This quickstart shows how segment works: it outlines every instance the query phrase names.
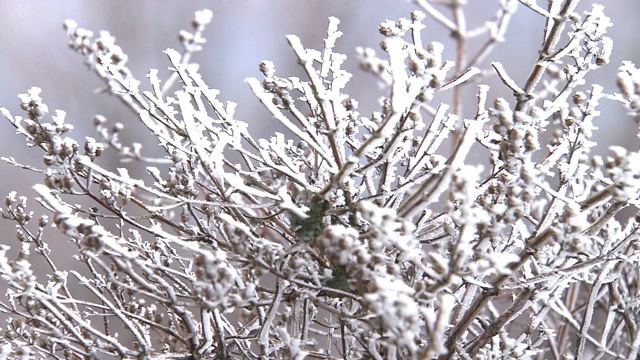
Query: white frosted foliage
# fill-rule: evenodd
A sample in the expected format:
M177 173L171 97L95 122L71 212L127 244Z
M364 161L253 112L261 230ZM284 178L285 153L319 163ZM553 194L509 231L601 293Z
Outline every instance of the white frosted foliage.
M0 299L0 358L243 359L470 359L639 358L640 320L637 309L640 220L640 154L636 145L624 146L620 137L604 144L597 133L624 120L637 127L640 119L640 71L631 60L613 65L616 48L608 31L613 25L603 6L574 0L526 1L510 0L482 1L491 16L480 20L468 11L480 2L416 0L405 18L381 20L378 29L348 28L376 32L378 46L340 51L342 44L346 19L329 18L322 43L310 43L315 36L286 35L294 69L263 59L244 83L267 112L241 120L250 105L227 100L225 83L213 89L204 67L219 60L194 61L209 39L215 42L234 29L219 29L211 10L200 10L177 36L177 47L164 49L167 67L149 70L141 82L128 66L128 56L110 32L87 30L71 19L63 23L69 47L104 84L97 99L110 96L132 116L117 122L99 113L90 120L96 132L82 135L69 122L84 121L75 114L46 106L47 92L33 85L15 99L21 115L0 107L0 111L37 160L22 163L25 155L17 150L1 158L9 165L35 173L42 180L24 194L9 188L0 213L15 229L0 243L0 281L6 295ZM511 42L525 39L510 22L523 11L539 20L538 43L527 43L531 51L499 57L492 50L512 51ZM609 70L617 88L593 82L592 72ZM351 95L365 77L373 77L378 86L360 89L358 100ZM275 130L259 139L256 125ZM611 111L616 106L628 113L628 119ZM436 26L451 36L437 38Z

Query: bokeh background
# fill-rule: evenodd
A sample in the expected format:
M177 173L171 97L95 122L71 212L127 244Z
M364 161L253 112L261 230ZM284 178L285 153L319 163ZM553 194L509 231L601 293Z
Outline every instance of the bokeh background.
M189 24L196 10L210 8L215 15L205 34L208 42L203 51L195 55L193 61L200 63L203 76L210 86L221 91L220 99L238 103L236 117L251 124L250 130L259 137L269 136L274 130L274 124L244 82L246 77L259 77L258 62L267 59L273 61L280 76L302 76L292 51L287 45L285 34L297 34L306 47L321 48L329 15L341 19L340 29L344 34L338 42L337 50L349 56L346 66L355 75L347 91L361 103L361 113L366 116L373 111L380 93L372 76L359 72L355 55L356 46L378 48L382 37L377 31L380 21L408 16L417 6L406 0L284 0L208 1L104 0L98 1L0 0L0 107L6 107L15 115L21 115L17 95L34 86L42 88L42 96L51 109L64 109L79 141L94 131L90 121L96 113L103 115L111 122L120 122L135 130L136 117L121 106L116 99L105 94L95 94L94 90L102 86L102 82L84 66L82 57L69 49L62 25L66 19L74 19L79 26L95 31L106 30L116 37L118 43L129 56L129 67L145 87L148 68L156 68L166 75L169 64L163 50L170 47L180 50L177 34L182 29L190 30ZM514 80L522 85L534 64L542 37L544 18L519 5L505 39L484 62L501 61ZM615 72L623 59L640 63L640 48L638 44L640 0L600 0L614 23L609 35L614 39L614 52L610 63L588 78L603 85L608 92L615 91ZM608 145L619 144L637 151L637 126L628 118L620 105L603 101L603 116L595 122L602 130L598 133L599 151L605 152ZM35 165L43 164L40 150L26 148L24 139L17 135L9 123L0 119L0 156L12 156L22 162ZM35 194L30 186L43 178L0 162L0 198L12 190L32 198ZM469 29L480 26L497 11L498 0L468 0L467 20ZM453 41L449 33L429 17L423 35L425 42L436 40L447 45L447 58L453 59ZM139 141L152 148L154 141L137 130L124 133L123 142ZM13 223L0 220L1 243L13 242ZM494 78L488 80L492 84L491 99L500 96L509 97L511 93ZM580 12L588 10L594 1L582 0L578 8ZM472 104L475 99L474 88L464 93ZM537 0L544 7L545 0Z

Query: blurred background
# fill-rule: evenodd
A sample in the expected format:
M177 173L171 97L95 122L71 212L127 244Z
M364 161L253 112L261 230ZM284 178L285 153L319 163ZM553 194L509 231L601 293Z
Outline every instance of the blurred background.
M145 76L150 68L159 69L161 74L166 74L169 63L162 50L171 48L182 51L176 36L181 29L191 30L190 22L196 10L210 8L215 16L204 34L209 41L202 52L196 54L192 61L201 64L202 74L210 86L221 91L220 100L238 102L236 117L249 123L255 137L265 137L274 132L274 123L251 93L244 81L247 77L260 77L257 64L264 59L274 61L279 76L302 76L285 38L287 34L298 34L306 48L321 48L329 16L338 17L341 21L339 28L344 34L338 41L337 50L349 56L345 67L355 75L346 91L361 103L360 114L367 116L375 109L377 99L383 92L376 93L377 83L373 77L358 70L354 51L358 46L375 48L380 54L378 26L380 22L409 16L417 6L406 0L290 0L202 1L110 0L94 1L0 0L0 107L6 107L15 115L21 115L17 95L36 85L42 89L41 95L51 111L61 109L67 111L67 121L75 126L74 136L80 143L86 135L94 135L91 120L95 114L103 115L111 122L123 122L129 130L135 129L136 117L111 96L94 92L104 84L84 66L82 57L67 48L67 36L61 25L67 19L73 19L82 27L93 31L108 30L129 57L129 66L144 88L148 89ZM519 4L504 43L499 44L482 65L486 67L492 61L500 61L514 80L522 85L535 62L545 19ZM587 81L599 82L609 92L615 91L615 72L623 59L640 63L640 50L638 45L640 2L629 0L601 0L614 25L609 32L614 41L614 52L610 63L588 77ZM596 136L603 153L610 144L619 144L637 151L637 127L618 104L603 101L601 109L605 115L595 122L602 129ZM43 164L40 150L25 148L25 141L7 121L0 121L0 156L14 156L20 162L36 165ZM34 196L31 185L42 180L42 176L0 163L0 197L15 189L19 195ZM466 15L469 29L480 26L498 10L498 0L468 0ZM454 59L453 40L448 32L431 18L427 18L423 38L425 42L437 40L445 44L447 59ZM155 145L152 139L137 131L129 131L123 137L123 143L142 142L149 148ZM492 85L490 100L502 95L510 100L511 93L494 78L488 81ZM2 220L0 227L4 235L0 243L12 242L14 223ZM465 95L472 105L475 100L475 86L468 86ZM589 10L594 0L582 0L578 12ZM537 0L542 7L547 1Z

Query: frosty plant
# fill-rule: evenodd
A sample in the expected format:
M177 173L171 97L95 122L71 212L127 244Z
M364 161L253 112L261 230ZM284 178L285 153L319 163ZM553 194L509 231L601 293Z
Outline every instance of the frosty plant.
M0 275L7 289L0 308L6 317L0 341L2 357L217 359L496 359L639 358L640 318L638 314L639 218L619 213L625 208L636 212L640 190L640 154L614 145L605 157L592 155L592 135L601 120L598 105L606 100L626 107L632 119L640 118L640 71L628 61L618 71L618 92L585 82L585 76L609 61L613 41L604 34L611 24L600 5L581 10L577 0L551 0L544 9L532 1L500 0L495 15L479 29L465 29L463 1L451 1L446 12L425 0L415 0L418 9L407 19L381 22L382 50L357 49L360 66L388 90L376 111L361 115L357 100L343 92L352 75L341 68L347 57L332 50L340 36L338 19L332 18L321 50L307 49L295 35L286 38L306 77L287 77L268 60L258 64L264 78L246 80L256 97L286 131L264 139L253 138L246 123L234 117L235 104L218 100L219 91L209 87L190 58L205 42L203 31L212 18L211 11L197 11L192 30L179 33L183 51L166 50L172 74L161 82L157 70L149 70L147 91L126 67L127 57L106 31L96 35L67 20L69 44L143 126L157 138L158 149L121 143L122 125L97 115L93 120L98 136L78 140L59 109L51 116L36 87L19 96L23 117L1 112L32 147L42 149L44 166L37 170L9 157L5 161L43 175L32 201L11 191L4 200L3 217L16 223L16 241L5 234L0 257ZM511 15L519 8L546 18L538 59L530 59L531 73L522 85L508 75L515 64L490 62L491 50L505 38ZM453 35L454 61L443 58L444 45L424 38L426 24L446 27ZM484 80L493 77L514 95L497 99ZM108 168L102 156L109 151L122 157L121 168ZM147 176L133 178L127 167L145 165ZM476 98L463 99L462 86L476 88ZM471 100L475 110L465 117L460 105ZM482 44L477 54L467 51L469 40ZM29 208L34 200L46 215L37 216ZM32 270L35 262L49 267L45 274ZM58 250L65 238L74 254Z

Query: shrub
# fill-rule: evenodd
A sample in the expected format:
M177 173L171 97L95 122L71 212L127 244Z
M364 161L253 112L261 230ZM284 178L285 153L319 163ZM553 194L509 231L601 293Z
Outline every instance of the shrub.
M370 116L360 115L357 100L342 92L353 75L341 68L347 57L333 50L341 34L333 17L321 50L306 49L296 35L286 37L307 78L281 77L269 60L258 65L263 78L246 80L253 93L285 131L266 139L254 139L246 123L234 117L235 104L219 100L189 58L205 44L204 29L213 16L209 10L197 11L190 30L179 33L183 51L166 50L173 74L162 82L156 69L148 73L150 88L144 91L127 67L127 57L106 31L96 35L71 21L64 22L72 49L83 56L86 64L158 140L158 150L120 142L124 127L101 116L93 118L98 138L75 139L62 111L49 112L36 87L19 96L24 117L1 112L32 147L42 149L44 167L36 169L9 158L11 164L44 174L44 182L34 186L37 202L52 215L35 216L26 198L13 191L6 196L3 217L15 222L18 245L1 245L0 273L8 288L0 310L9 316L0 340L3 357L204 359L209 358L359 358L374 359L481 358L637 358L640 345L637 310L638 218L621 215L623 208L637 208L640 189L640 153L613 146L608 156L592 155L600 101L620 102L637 121L640 99L640 73L630 61L619 66L618 93L607 93L599 84L589 84L584 76L608 62L613 43L605 34L611 23L598 4L583 12L574 0L553 0L547 10L525 0L519 3L546 18L545 36L530 76L522 86L508 76L509 63L482 67L491 47L502 39L517 2L506 0L484 28L490 35L478 54L458 53L457 63L443 58L443 44L423 41L423 21L428 15L450 30L458 46L471 35L424 0L409 18L380 23L382 58L373 49L358 49L360 67L377 78L389 93ZM460 118L461 87L495 74L514 96L493 99L488 85L477 85L474 117ZM55 260L55 231L73 246L73 262ZM123 167L110 168L104 154L118 154ZM37 274L31 266L41 260L49 267L49 275ZM146 177L130 176L133 164L146 166ZM452 103L438 103L440 93L452 93Z

